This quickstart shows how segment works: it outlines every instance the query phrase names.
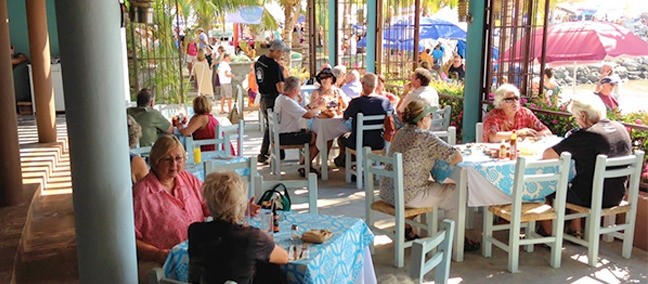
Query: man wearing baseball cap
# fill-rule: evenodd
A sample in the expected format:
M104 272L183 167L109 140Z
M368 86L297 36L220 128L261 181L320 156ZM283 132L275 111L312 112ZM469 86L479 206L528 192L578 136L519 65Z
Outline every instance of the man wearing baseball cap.
M611 110L617 109L619 104L613 91L614 88L618 83L614 77L606 77L601 79L599 83L599 91L594 94L599 96L608 109Z
M260 56L254 66L256 79L261 96L260 103L260 111L262 111L265 128L261 149L257 161L264 164L269 158L269 135L267 114L268 110L273 111L275 98L284 92L284 79L282 70L278 60L280 60L284 52L289 51L289 47L281 40L274 40L270 45L268 54Z

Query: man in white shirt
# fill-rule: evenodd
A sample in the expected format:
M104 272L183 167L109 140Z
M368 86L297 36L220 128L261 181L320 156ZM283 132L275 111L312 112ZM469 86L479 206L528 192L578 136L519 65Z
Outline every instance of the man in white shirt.
M324 104L323 98L316 102L312 102L305 108L299 105L297 101L300 91L300 80L296 77L292 76L285 79L284 86L284 93L278 96L275 100L274 107L274 111L279 123L279 141L280 145L297 145L309 143L310 147L310 151L311 163L319 151L315 145L316 137L316 133L306 129L302 128L302 120L312 118L318 115L320 107ZM304 177L306 173L299 172ZM311 167L311 171L316 172L315 170Z
M347 104L348 104L350 100L360 96L363 90L362 85L360 81L360 76L358 70L353 70L348 72L346 76L346 84L342 86L341 90L345 93L346 97L344 99Z
M231 73L231 67L229 63L231 61L231 57L229 53L224 53L222 61L218 65L217 71L219 76L221 97L221 114L225 114L232 110L232 98L233 92L231 83L232 79L235 75ZM228 107L228 111L224 111L225 99L227 99Z
M432 87L428 86L432 79L432 74L426 68L416 68L410 79L410 83L406 84L404 90L404 94L397 106L397 111L399 118L409 103L416 100L423 100L430 106L439 108L439 97L437 91Z

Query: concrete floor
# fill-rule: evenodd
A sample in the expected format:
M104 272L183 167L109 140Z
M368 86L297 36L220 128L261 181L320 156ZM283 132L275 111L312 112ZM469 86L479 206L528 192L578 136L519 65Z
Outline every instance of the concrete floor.
M586 249L569 243L564 244L561 269L553 269L548 265L549 250L537 246L533 253L521 252L520 263L520 273L512 274L507 271L507 257L501 250L494 248L492 258L483 258L479 252L466 253L465 261L451 264L450 283L644 283L648 283L648 253L634 248L631 260L620 257L621 241L612 243L602 243L599 255L599 262L596 268L587 267ZM36 203L23 257L19 268L18 283L78 283L78 272L76 266L76 248L71 190L66 184L65 176L69 177L69 168L64 164L59 168L58 175L62 176L62 182L45 183L42 195ZM319 181L319 206L321 214L342 215L364 218L364 191L356 189L354 185L344 183L344 173L332 166L330 180L326 182ZM390 240L384 236L376 236L373 259L376 273L380 283L409 283L409 250L406 251L406 260L404 268L400 269L393 267L393 246ZM247 125L244 155L257 155L261 142L260 133L255 125ZM25 116L21 121L21 127L33 129L32 120ZM247 113L245 119L256 120L256 113ZM268 176L268 166L264 166L259 169L264 176ZM295 202L294 209L306 208L306 204ZM476 214L476 225L480 226L481 216ZM433 276L430 272L425 279L432 282ZM298 177L294 172L288 175Z

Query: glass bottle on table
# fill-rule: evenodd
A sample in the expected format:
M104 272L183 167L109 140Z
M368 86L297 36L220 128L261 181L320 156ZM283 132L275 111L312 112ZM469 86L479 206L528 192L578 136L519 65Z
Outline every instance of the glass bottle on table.
M506 159L507 153L507 149L504 138L503 140L502 138L500 145L499 154L499 159L501 160Z
M511 160L513 160L517 159L517 141L518 139L517 132L515 129L511 134L509 143L510 143L509 155Z

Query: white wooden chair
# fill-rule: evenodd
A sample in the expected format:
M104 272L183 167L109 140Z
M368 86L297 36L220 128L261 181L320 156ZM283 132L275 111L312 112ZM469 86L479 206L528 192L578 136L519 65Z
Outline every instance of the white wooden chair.
M237 156L243 156L243 152L244 128L245 125L244 120L240 120L238 124L225 126L226 125L218 125L216 128L216 134L218 139L225 139L224 150L227 155L231 155L231 149L233 139L237 142ZM224 138L227 136L227 139Z
M271 172L281 180L282 167L281 162L288 163L295 162L295 165L290 167L296 170L302 168L304 169L307 175L310 171L310 153L309 144L307 143L299 145L280 145L279 135L280 123L276 118L277 114L272 112L268 112L270 142L270 158ZM280 154L280 150L288 150L291 149L297 149L300 153L299 157L303 157L304 161L304 164L299 164L299 158L296 160L287 160L281 161ZM288 171L288 168L284 169Z
M413 241L405 241L405 223L427 230L429 236L437 232L438 212L437 207L421 208L405 208L404 199L403 173L402 162L402 153L395 153L392 157L387 157L380 155L372 154L369 147L363 148L363 159L362 163L365 165L364 176L365 180L366 210L366 223L374 232L387 235L395 242L395 256L394 265L399 268L404 266L404 249L413 245ZM375 201L374 182L374 176L390 178L393 180L395 199L395 207L381 200ZM384 228L379 228L374 224L373 211L381 212L393 216L395 220L395 226ZM414 216L425 215L426 224L411 220L406 219ZM391 165L391 170L387 170L387 165Z
M476 134L475 141L477 143L483 143L483 122L478 122L477 124L476 122L475 130Z
M451 261L452 249L455 227L454 221L446 219L441 222L441 230L432 236L415 240L412 246L412 253L411 258L412 262L409 276L413 279L418 279L419 284L423 283L424 275L435 268L435 275L434 279L435 283L448 283ZM434 250L437 249L432 255L430 259L426 261L426 254Z
M592 202L589 208L567 203L566 208L574 212L566 215L566 220L586 217L584 239L579 239L567 234L563 236L568 241L579 244L588 248L588 265L594 267L598 260L598 253L600 242L600 235L606 234L612 237L609 241L618 238L623 240L622 253L623 258L631 258L635 226L638 197L638 192L644 152L636 149L634 154L622 157L608 158L604 155L598 155L596 159L592 193ZM628 177L627 199L622 201L620 205L610 208L602 209L603 190L605 178ZM617 214L625 214L625 223L616 225L616 219ZM601 217L605 217L604 226L600 225Z
M145 146L147 147L130 148L129 151L132 154L143 156L147 156L150 154L152 147L153 146Z
M255 183L256 190L255 191L255 195L257 199L261 197L265 191L273 188L279 184L284 184L287 189L301 189L306 188L308 191L307 201L309 205L308 213L317 214L318 212L317 202L318 198L318 192L317 175L314 173L309 173L306 180L270 180L266 181L262 176L256 176L257 180ZM294 206L296 200L300 200L299 196L294 192L290 194L292 205Z
M257 157L252 156L246 161L225 164L219 163L213 160L208 160L204 161L204 177L213 172L218 172L235 171L241 169L247 169L249 174L245 178L248 184L248 198L254 196L256 188L255 184L258 176L257 169Z
M346 147L345 154L345 179L347 183L351 183L352 179L352 175L356 175L356 185L357 189L362 189L363 165L363 155L362 151L363 145L363 131L375 131L384 130L384 125L385 115L375 115L365 116L361 113L358 113L356 119L356 129L351 131L355 131L355 149L351 149L350 147ZM385 153L384 149L377 149L372 151L372 153ZM352 155L356 155L356 162L352 162ZM381 122L374 124L366 124L369 122L375 122L377 121ZM356 167L355 171L353 168L354 164Z
M441 109L434 110L434 116L431 123L429 130L433 132L436 136L443 139L450 145L456 145L456 127L450 126L451 112L451 106L448 105Z
M491 257L493 244L508 253L508 270L512 273L518 272L518 267L520 246L525 246L527 252L533 252L533 244L547 243L551 248L550 265L554 268L560 268L565 213L565 202L570 169L571 153L563 152L559 159L543 160L532 162L527 162L526 158L520 156L517 160L515 176L512 191L512 204L490 206L484 213L484 230L482 244L482 253L484 257ZM543 203L522 203L523 189L527 186L537 186L536 182L556 182L556 196L554 200L553 207ZM553 220L552 236L543 237L535 233L535 222L540 220ZM500 241L493 237L493 231L509 230L508 243ZM493 225L493 218L494 214L510 222L510 224ZM543 168L558 166L558 171L551 173L541 173ZM526 227L525 238L520 240L520 231L522 227Z

